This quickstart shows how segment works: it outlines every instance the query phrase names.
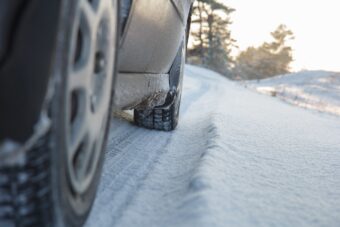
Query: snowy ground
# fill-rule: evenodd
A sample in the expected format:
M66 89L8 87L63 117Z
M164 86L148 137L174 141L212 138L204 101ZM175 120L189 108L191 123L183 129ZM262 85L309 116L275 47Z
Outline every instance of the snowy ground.
M152 131L138 128L126 121L131 117L127 115L113 121L106 156L106 160L98 193L92 212L86 226L100 226L104 227L121 226L192 226L196 227L227 226L339 226L340 220L340 117L316 113L281 102L276 99L250 91L207 70L188 66L184 82L184 91L179 128L172 133Z
M258 81L253 81L244 83L249 87L261 93L277 97L291 104L306 108L337 115L340 116L340 73L321 71L302 71L304 72L295 73L276 77Z

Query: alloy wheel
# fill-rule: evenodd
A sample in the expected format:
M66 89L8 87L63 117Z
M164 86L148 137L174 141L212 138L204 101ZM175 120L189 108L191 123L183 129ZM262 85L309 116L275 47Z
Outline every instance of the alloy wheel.
M70 49L67 86L66 91L66 111L65 129L67 156L67 170L68 178L75 200L88 189L95 175L103 145L110 103L112 84L114 58L116 38L118 30L114 28L116 18L112 14L112 7L117 7L117 1L107 0L81 0L79 3L77 13L73 24L71 50Z

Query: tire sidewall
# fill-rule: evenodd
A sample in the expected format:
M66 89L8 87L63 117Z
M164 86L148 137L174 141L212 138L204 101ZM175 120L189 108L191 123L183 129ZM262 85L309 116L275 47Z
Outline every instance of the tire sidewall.
M187 32L185 32L181 46L179 50L180 53L181 51L180 57L180 61L177 62L180 64L172 66L180 68L179 72L180 72L178 76L179 76L179 81L176 90L176 94L174 102L172 106L171 105L171 110L173 117L172 128L174 129L177 127L179 119L180 109L181 100L183 84L184 70L185 61L186 57L187 33L186 35Z

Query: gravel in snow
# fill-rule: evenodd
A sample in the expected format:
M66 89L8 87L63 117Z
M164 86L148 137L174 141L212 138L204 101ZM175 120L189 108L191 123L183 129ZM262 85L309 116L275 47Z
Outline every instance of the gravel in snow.
M128 121L117 118L113 120L106 153L106 159L97 198L86 226L156 226L300 226L340 226L340 118L314 112L288 105L273 98L252 92L208 70L187 65L185 74L181 116L178 129L171 133L154 131L138 128Z

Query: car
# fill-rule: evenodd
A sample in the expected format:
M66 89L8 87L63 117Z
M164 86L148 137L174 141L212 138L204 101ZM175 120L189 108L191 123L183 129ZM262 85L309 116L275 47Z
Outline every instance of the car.
M95 197L100 178L112 110L134 110L134 118L136 125L151 129L169 131L175 129L178 123L187 37L190 24L190 14L193 0L38 0L34 1L16 0L1 0L0 5L0 226L81 226L85 223Z
M169 131L176 128L178 121L182 82L183 68L185 60L186 43L189 26L188 22L192 1L178 0L168 1L151 0L147 1L136 1L136 3L128 6L132 7L132 12L130 17L125 21L123 21L124 30L123 35L121 40L119 71L116 84L114 103L117 109L134 109L134 120L137 125L148 128ZM126 5L130 1L125 1Z

